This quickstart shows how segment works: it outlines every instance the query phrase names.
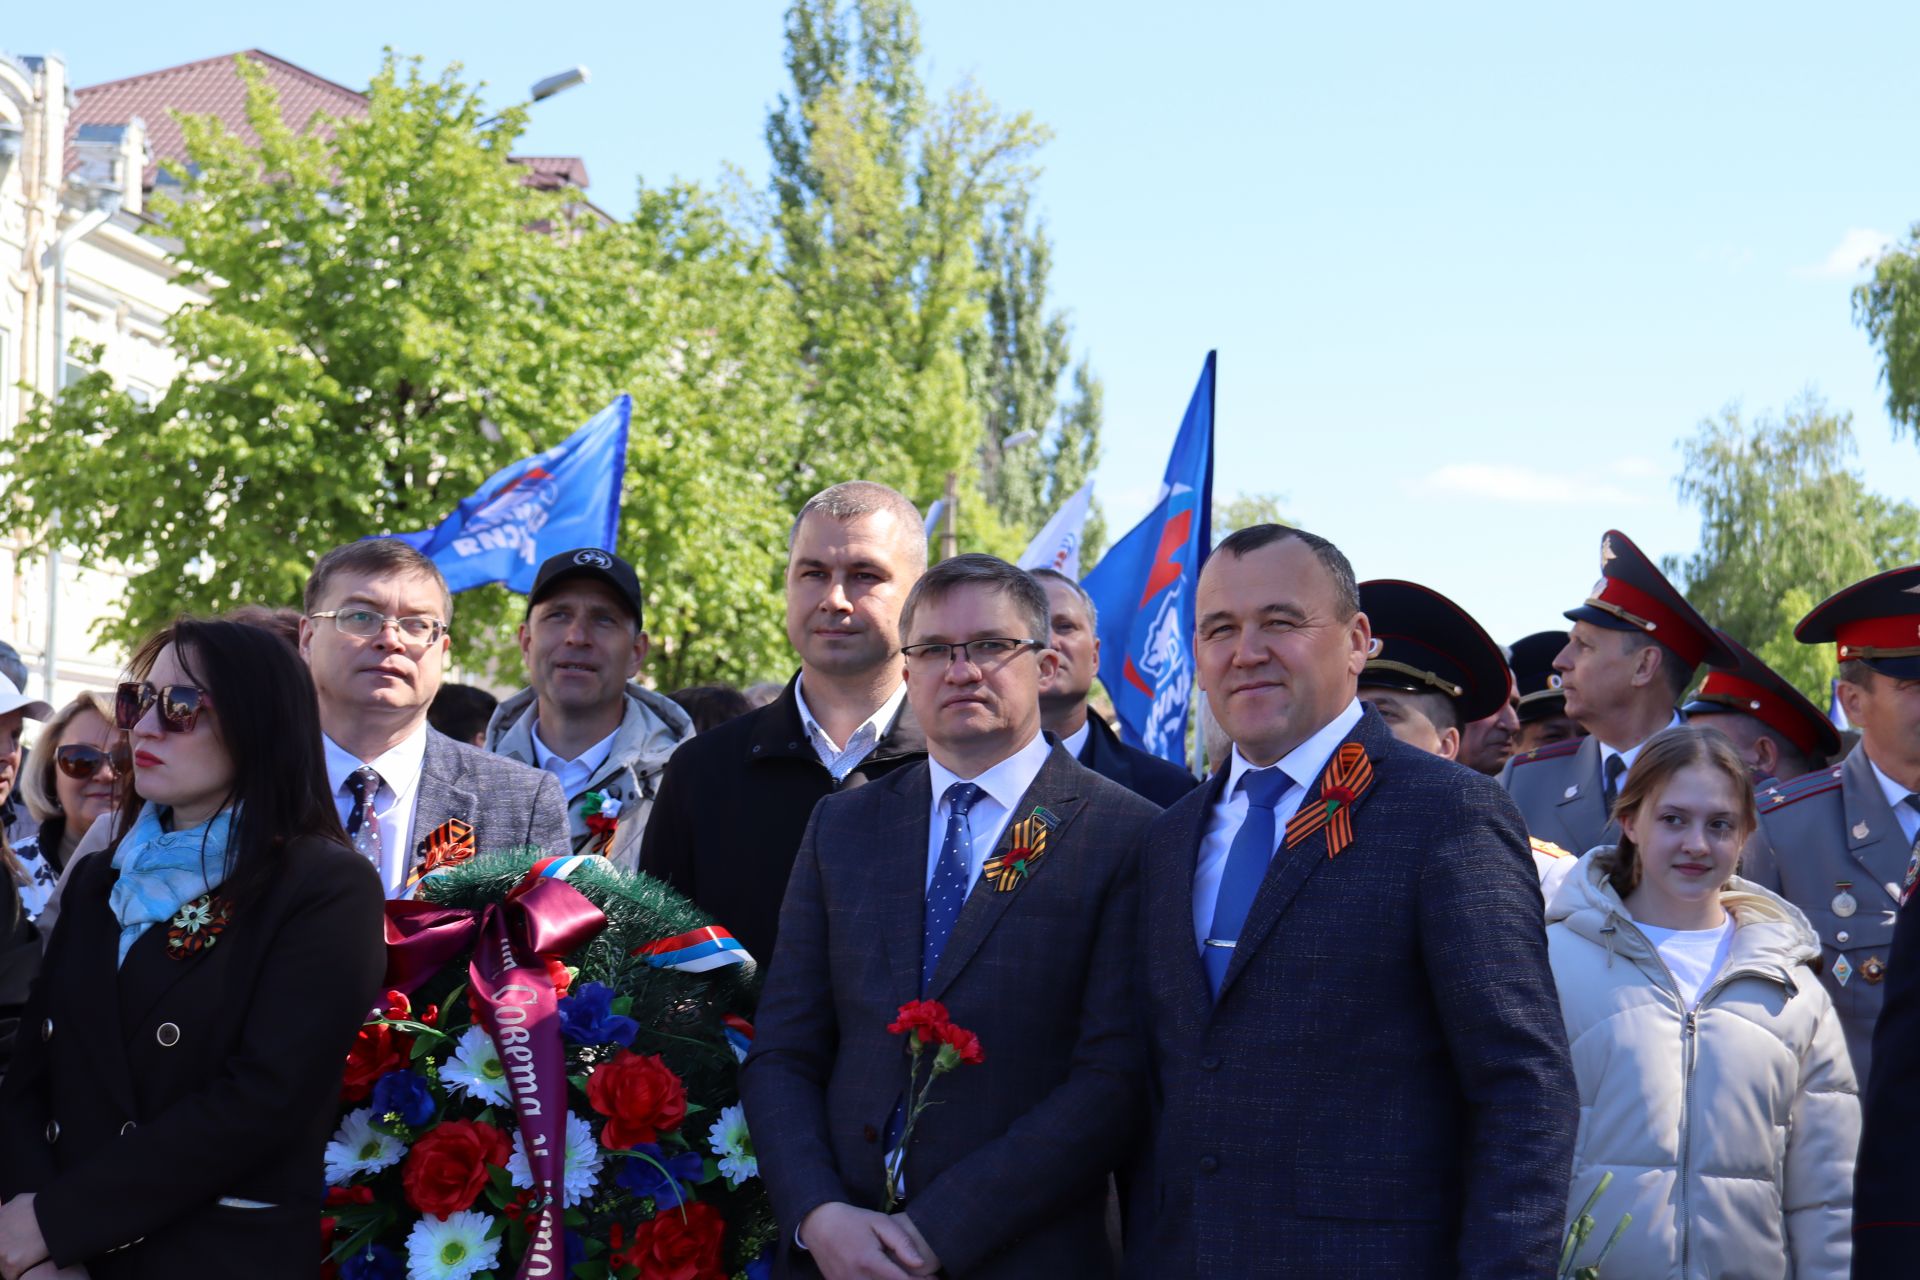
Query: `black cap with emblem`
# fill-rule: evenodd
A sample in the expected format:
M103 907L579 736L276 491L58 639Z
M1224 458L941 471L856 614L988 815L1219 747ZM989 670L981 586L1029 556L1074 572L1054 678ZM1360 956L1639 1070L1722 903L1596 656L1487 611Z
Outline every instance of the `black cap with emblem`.
M1570 641L1567 631L1543 631L1530 634L1515 642L1510 648L1510 662L1518 694L1517 715L1522 724L1564 714L1565 696L1560 687L1560 677L1553 667L1554 660Z
M635 570L620 557L602 549L588 547L565 551L548 558L540 567L528 596L528 612L563 581L571 578L588 577L604 582L628 605L637 627L643 626L641 589Z
M1442 594L1414 583L1397 580L1373 580L1359 584L1361 610L1367 615L1377 647L1359 677L1361 687L1389 688L1418 693L1439 693L1452 699L1462 725L1497 713L1509 695L1509 672L1500 648L1464 610Z
M1838 662L1859 661L1878 672L1899 680L1920 679L1920 564L1887 571L1846 587L1815 607L1794 628L1795 639L1807 644L1834 643Z

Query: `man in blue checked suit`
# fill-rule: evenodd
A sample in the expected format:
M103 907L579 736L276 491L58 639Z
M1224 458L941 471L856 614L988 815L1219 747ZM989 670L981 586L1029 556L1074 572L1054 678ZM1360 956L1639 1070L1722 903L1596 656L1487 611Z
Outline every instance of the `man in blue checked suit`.
M1357 679L1374 647L1349 563L1333 544L1306 532L1263 524L1233 534L1206 561L1197 591L1196 664L1214 714L1236 745L1227 767L1156 820L1147 843L1140 956L1154 1125L1151 1170L1133 1181L1129 1270L1159 1280L1224 1277L1485 1277L1551 1276L1561 1236L1579 1106L1547 955L1540 892L1519 812L1492 780L1396 740L1377 713L1356 701Z
M1047 594L1029 574L988 556L944 560L915 584L901 615L909 703L926 735L929 758L856 790L827 797L814 809L789 883L741 1089L762 1172L783 1229L782 1274L842 1277L1103 1277L1113 1272L1104 1226L1107 1176L1141 1132L1143 1060L1132 977L1139 912L1138 869L1145 831L1158 808L1078 764L1041 732L1038 689L1053 667ZM919 998L943 1001L957 1024L978 1034L986 1059L940 1077L904 1155L904 1210L882 1214L889 1153L896 1151L908 1066L905 1040L886 1031L902 1003Z

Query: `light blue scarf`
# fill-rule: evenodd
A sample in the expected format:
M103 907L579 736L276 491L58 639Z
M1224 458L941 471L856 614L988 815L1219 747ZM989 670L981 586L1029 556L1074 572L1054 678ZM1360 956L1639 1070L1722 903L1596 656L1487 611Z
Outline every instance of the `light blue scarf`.
M122 964L130 947L152 926L170 919L186 904L216 889L225 878L231 809L223 809L207 822L189 829L169 831L162 827L159 807L148 801L116 851L111 864L121 873L110 894L109 904L121 927L118 945L118 960Z

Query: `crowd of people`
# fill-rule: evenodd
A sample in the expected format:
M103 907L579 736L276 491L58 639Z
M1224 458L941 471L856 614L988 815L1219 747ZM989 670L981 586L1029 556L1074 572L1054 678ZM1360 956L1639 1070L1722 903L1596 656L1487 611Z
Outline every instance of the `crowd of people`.
M1849 732L1696 612L1626 536L1605 535L1600 580L1555 629L1501 647L1454 601L1410 581L1358 578L1340 549L1308 531L1263 524L1229 535L1198 570L1193 641L1208 777L1130 747L1089 701L1101 660L1095 604L1073 578L970 553L929 565L920 512L888 487L852 480L812 497L790 529L785 624L799 670L783 685L649 689L643 584L617 553L581 547L542 564L517 633L527 686L503 699L443 681L455 606L434 563L396 540L357 541L318 558L300 604L175 622L140 645L113 697L87 692L59 709L29 697L17 655L0 646L0 1279L308 1275L342 1057L380 993L384 902L411 896L435 870L499 850L589 853L677 888L756 956L763 984L739 1092L780 1233L776 1273L842 1278L1548 1276L1597 1262L1606 1277L1896 1277L1920 1233L1920 907L1920 566L1840 590L1799 624L1801 641L1832 646ZM911 1001L938 1001L980 1050L908 1124L906 1055L891 1026Z

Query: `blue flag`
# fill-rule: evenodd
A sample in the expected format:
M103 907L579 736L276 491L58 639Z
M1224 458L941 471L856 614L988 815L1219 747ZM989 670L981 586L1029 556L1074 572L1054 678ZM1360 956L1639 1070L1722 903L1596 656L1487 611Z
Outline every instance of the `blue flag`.
M539 564L549 556L573 548L592 547L615 551L632 400L624 393L558 446L500 469L433 530L386 535L412 546L436 562L454 593L497 581L524 595L531 587Z
M1194 603L1200 564L1211 544L1212 456L1216 352L1209 353L1176 439L1155 509L1112 547L1081 583L1096 605L1102 656L1099 675L1121 720L1124 741L1177 764L1184 760L1186 727L1194 686Z

